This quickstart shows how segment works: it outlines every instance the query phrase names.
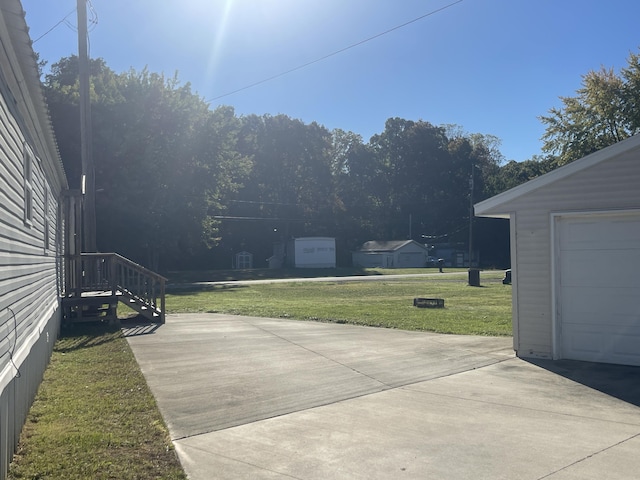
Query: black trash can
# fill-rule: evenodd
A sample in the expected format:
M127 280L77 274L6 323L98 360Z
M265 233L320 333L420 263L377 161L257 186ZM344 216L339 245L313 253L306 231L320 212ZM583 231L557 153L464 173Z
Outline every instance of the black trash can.
M468 284L471 286L480 286L480 270L476 268L470 268L468 271Z

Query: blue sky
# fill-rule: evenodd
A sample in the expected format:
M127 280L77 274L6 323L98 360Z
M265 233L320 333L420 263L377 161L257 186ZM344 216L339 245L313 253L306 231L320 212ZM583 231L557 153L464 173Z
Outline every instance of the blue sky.
M537 117L562 104L558 97L575 95L583 75L602 66L618 70L627 65L628 54L640 50L640 2L634 0L164 0L91 0L98 21L90 30L90 55L103 58L115 72L144 69L177 76L214 107L221 104L234 106L237 114L285 114L308 123L315 121L330 129L339 128L361 134L364 140L383 131L385 120L391 117L428 121L435 125L458 124L467 132L496 135L502 142L501 151L508 160L523 161L539 153L544 126ZM75 0L22 0L35 50L50 63L77 52ZM432 12L429 16L282 76L278 75L319 59ZM275 76L279 77L249 88L244 87ZM66 21L42 36L65 17Z

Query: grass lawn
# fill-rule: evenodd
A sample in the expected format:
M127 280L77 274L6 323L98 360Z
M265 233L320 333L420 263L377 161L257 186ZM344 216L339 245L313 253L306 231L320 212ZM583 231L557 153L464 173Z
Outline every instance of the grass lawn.
M71 328L64 332L54 347L54 352L23 430L18 451L10 467L9 479L50 480L124 479L148 479L187 480L177 458L164 423L127 342L119 330L102 325Z
M102 325L74 327L65 331L55 346L53 355L22 433L19 449L10 468L9 480L153 479L186 480L159 412L128 344L119 330ZM210 312L347 323L412 330L421 330L445 333L491 335L511 335L511 287L502 285L503 272L481 272L481 287L469 287L466 275L400 279L391 277L373 281L352 281L293 282L271 284L200 287L196 289L183 288L167 296L168 313L193 312ZM414 297L444 298L445 309L418 308L413 306ZM184 283L197 280L192 276L183 275ZM206 273L198 277L212 282L212 276ZM126 316L130 313L123 308L120 313ZM426 273L411 269L408 273Z
M219 285L197 290L179 290L167 296L167 308L170 313L205 312L346 323L411 330L421 330L444 333L488 335L511 335L511 286L501 284L503 272L481 272L481 287L468 287L466 276L395 279L391 276L382 280L366 281L297 282L253 285ZM444 298L445 309L417 308L412 305L415 297Z
M389 276L403 274L439 273L437 268L414 268L398 269L376 268L338 267L336 268L288 268L278 269L214 270L166 272L170 284L179 284L186 283L243 280L272 279L295 278L336 277L355 276L375 276L384 275ZM467 268L453 268L445 267L445 272L466 272Z

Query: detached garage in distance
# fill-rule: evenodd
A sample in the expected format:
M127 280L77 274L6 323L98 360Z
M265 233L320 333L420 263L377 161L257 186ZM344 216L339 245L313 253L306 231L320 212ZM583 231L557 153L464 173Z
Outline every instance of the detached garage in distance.
M514 348L520 357L567 359L640 366L640 136L634 136L475 205L475 215L510 219L511 251L513 287L513 318Z
M429 249L413 240L401 240L399 241L369 241L365 243L356 251L352 253L352 262L354 266L366 268L424 268L427 264Z

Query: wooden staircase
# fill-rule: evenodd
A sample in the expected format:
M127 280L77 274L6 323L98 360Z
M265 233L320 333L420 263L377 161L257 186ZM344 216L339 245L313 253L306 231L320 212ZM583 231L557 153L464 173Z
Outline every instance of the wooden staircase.
M91 322L100 321L117 322L117 306L120 301L152 322L165 323L165 292L166 278L139 265L115 253L83 253L78 255L68 256L64 265L66 282L62 303L63 313L63 323L67 325L79 322Z

